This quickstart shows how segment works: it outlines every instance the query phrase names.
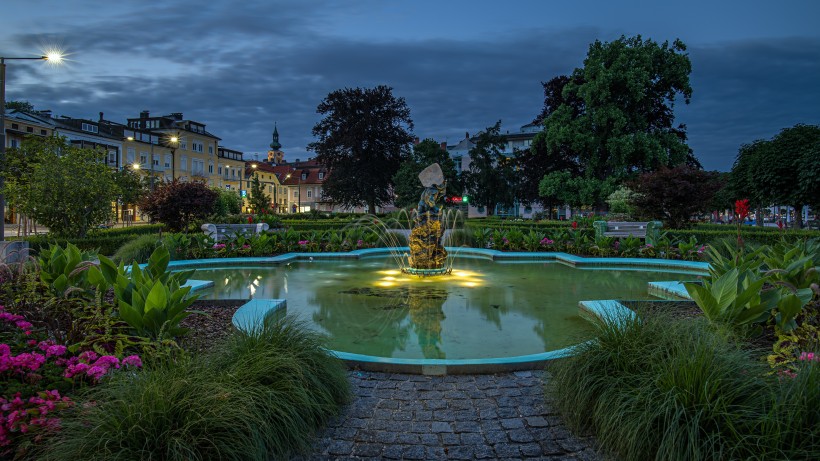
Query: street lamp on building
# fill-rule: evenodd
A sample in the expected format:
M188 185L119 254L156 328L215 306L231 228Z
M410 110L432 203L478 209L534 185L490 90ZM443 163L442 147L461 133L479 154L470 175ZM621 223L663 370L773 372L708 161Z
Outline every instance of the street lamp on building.
M5 165L6 136L5 121L5 108L6 66L5 61L10 60L39 60L48 61L52 64L56 65L61 63L63 59L63 54L57 51L50 51L38 57L0 57L0 165ZM5 200L2 191L4 184L4 178L0 174L0 231L0 241L4 241L5 227Z

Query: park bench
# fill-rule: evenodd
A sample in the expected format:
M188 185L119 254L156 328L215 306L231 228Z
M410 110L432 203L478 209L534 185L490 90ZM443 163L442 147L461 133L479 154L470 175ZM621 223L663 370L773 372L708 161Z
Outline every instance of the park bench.
M216 242L228 238L234 238L239 235L248 236L258 234L269 229L269 225L266 223L250 224L216 224L206 223L201 226L201 228L207 236L212 238Z
M646 244L654 245L658 236L659 230L663 224L659 221L639 222L595 221L593 225L595 230L596 237L616 237L616 238L632 236L638 238L645 239Z

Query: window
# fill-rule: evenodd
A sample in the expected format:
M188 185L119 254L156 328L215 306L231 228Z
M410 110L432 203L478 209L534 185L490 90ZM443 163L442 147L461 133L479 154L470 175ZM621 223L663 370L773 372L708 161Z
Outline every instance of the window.
M152 154L152 162L155 167L158 167L159 165L159 156L155 154Z
M214 153L214 147L211 145L209 145L208 148L209 154L213 155Z
M85 131L93 133L98 133L98 126L92 124L86 123L82 123L82 130Z
M10 147L15 148L19 147L19 143L17 139L11 139L10 142Z
M170 154L166 154L165 156L165 160L164 164L165 168L170 168L171 166L172 157Z
M180 149L187 150L187 139L183 137L179 139Z
M47 130L43 129L41 129L40 132L41 135L43 136L47 135Z
M33 133L34 130L33 127L27 127L26 130L29 133Z
M213 174L214 172L214 165L211 161L208 166L208 170L209 174Z
M140 155L140 164L144 165L147 164L147 153L141 152Z
M301 175L301 179L304 180L308 179L307 178L307 174L306 173L302 173Z
M218 175L220 175L220 177L223 173L223 169L221 165L219 166L218 167Z
M11 129L17 130L19 129L19 125L16 123L12 123L11 127L13 128Z
M108 163L111 164L116 164L117 160L117 151L112 151L114 150L108 152Z
M129 164L133 164L135 160L135 149L131 147L127 148L127 163Z
M199 142L193 141L192 144L192 150L196 152L203 152L204 146L203 144Z
M324 179L324 172L319 172L318 175L318 179L320 180Z
M307 198L311 198L312 194L311 196L311 191L309 188L307 191Z
M187 156L183 155L180 160L180 170L184 171L187 170Z
M293 198L297 198L299 194L298 195L298 190L294 190L293 193Z

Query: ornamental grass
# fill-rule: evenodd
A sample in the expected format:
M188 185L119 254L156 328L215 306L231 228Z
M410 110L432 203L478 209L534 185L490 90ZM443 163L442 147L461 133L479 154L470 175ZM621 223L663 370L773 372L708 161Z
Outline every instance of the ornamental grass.
M349 399L349 386L343 364L322 349L322 339L291 318L276 321L270 317L264 325L249 333L238 332L207 355L157 364L139 373L116 377L108 383L86 393L74 411L63 420L63 430L39 457L48 460L259 460L284 458L291 453L308 450L315 430L337 412Z
M794 377L776 376L761 358L762 352L750 350L743 340L703 319L674 319L662 312L645 312L638 316L598 319L592 320L596 339L578 346L576 355L550 365L551 378L547 385L548 393L570 426L577 431L594 433L603 449L623 460L697 460L720 459L772 460L820 459L820 363L806 361Z

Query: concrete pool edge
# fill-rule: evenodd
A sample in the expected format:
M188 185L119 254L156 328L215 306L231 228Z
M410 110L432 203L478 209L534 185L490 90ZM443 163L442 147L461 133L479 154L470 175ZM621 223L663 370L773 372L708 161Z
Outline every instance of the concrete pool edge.
M371 371L433 375L456 374L480 374L519 371L543 368L549 361L569 356L579 344L552 351L519 356L479 359L412 359L372 356L332 350L327 351L342 360L351 368ZM470 248L447 248L450 253L460 257L474 257L496 261L558 262L575 268L630 269L643 269L656 270L671 269L706 274L708 263L687 261L632 258L590 258L555 252L503 252L495 250ZM239 264L276 265L296 261L353 259L393 255L398 251L404 251L406 247L355 250L347 253L289 253L273 257L227 258L173 261L169 264L169 268L176 269L203 267L228 267ZM252 299L235 312L232 324L239 329L263 318L268 312L277 310L286 304L286 300ZM579 308L588 314L608 317L634 314L631 310L616 300L590 300L579 302ZM675 282L656 282L665 284ZM252 307L243 308L253 303Z

